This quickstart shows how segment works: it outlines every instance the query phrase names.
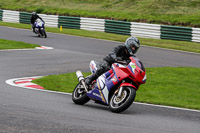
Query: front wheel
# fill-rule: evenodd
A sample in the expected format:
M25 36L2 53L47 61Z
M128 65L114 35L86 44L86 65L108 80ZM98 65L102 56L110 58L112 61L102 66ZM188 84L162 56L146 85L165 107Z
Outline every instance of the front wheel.
M47 35L45 29L43 29L43 34L46 39L47 37Z
M85 89L81 83L79 82L75 88L72 94L72 98L73 102L77 104L82 105L88 102L90 99L87 95L87 92L86 94Z
M47 35L45 31L44 30L44 35L46 39L47 37Z
M117 97L117 96L114 92L110 99L109 103L109 107L112 112L119 113L127 109L133 102L135 98L136 94L136 90L134 88L130 87L126 86L128 87L124 87L122 93L120 97Z

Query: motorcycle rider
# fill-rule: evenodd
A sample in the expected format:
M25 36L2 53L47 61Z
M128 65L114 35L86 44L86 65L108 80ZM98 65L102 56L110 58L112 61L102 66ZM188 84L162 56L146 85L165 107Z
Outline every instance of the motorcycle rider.
M100 63L100 67L97 69L96 73L94 73L88 77L85 81L85 85L86 84L88 88L94 79L95 80L101 75L110 69L112 64L118 61L126 61L130 60L129 57L132 56L136 53L140 46L140 44L139 40L135 37L129 37L125 42L125 44L123 45L119 45L113 48L113 50L104 58L103 59Z
M32 26L33 32L35 32L35 24L34 24L37 19L39 18L40 19L45 23L41 17L35 12L32 12L31 19L30 21Z

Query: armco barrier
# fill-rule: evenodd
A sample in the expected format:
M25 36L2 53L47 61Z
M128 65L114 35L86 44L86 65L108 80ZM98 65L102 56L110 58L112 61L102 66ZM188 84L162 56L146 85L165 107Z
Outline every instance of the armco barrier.
M45 22L45 26L50 27L58 27L58 16L54 15L38 14Z
M200 28L192 28L192 41L195 42L200 42Z
M105 32L112 33L127 35L130 35L130 33L131 29L130 31L131 23L129 22L121 21L109 20L105 20Z
M25 12L20 12L20 23L29 24L30 24L31 13Z
M2 21L3 14L3 10L0 10L0 21Z
M113 33L125 35L132 35L132 36L148 38L163 39L176 40L187 41L200 42L200 28L181 27L175 26L160 25L154 24L141 23L131 22L122 21L108 20L102 19L77 17L63 16L51 15L39 14L41 18L42 17L45 22L47 27L59 27L62 25L63 28L81 29L95 31L100 31L109 33ZM18 23L23 23L28 24L30 23L30 19L31 13L6 10L1 10L0 8L0 21Z
M166 26L162 25L161 28L161 39L166 39L175 40L188 41L192 41L192 28L186 27L169 26Z
M19 11L13 11L7 10L3 10L3 16L2 20L5 22L8 22L19 23Z
M80 29L80 17L75 17L63 16L59 16L58 19L58 27L62 26L64 28L79 29Z
M80 29L94 31L100 31L104 32L104 31L105 27L104 29L105 20L103 19L87 18L85 18L81 17L80 24Z
M138 37L151 38L160 39L160 25L153 24L141 23L131 22L131 35L134 36Z

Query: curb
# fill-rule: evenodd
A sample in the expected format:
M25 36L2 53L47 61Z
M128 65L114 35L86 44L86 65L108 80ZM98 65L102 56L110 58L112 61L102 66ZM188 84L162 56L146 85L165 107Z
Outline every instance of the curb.
M43 87L38 85L31 82L32 81L36 79L43 77L41 76L36 76L34 77L30 77L18 78L10 79L5 81L6 83L13 86L25 88L30 89L40 89L44 90L44 88Z

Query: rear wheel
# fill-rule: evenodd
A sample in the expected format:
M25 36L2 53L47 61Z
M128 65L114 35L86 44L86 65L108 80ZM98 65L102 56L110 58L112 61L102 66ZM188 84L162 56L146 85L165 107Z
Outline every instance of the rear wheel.
M134 88L130 87L126 86L128 87L124 87L122 93L120 97L118 97L114 92L110 99L109 103L109 107L112 112L119 113L127 109L133 102L135 98L136 94L136 90Z
M85 89L81 83L79 82L75 88L72 94L72 98L73 102L77 104L82 105L88 102L90 99L87 95L86 91L85 90Z

